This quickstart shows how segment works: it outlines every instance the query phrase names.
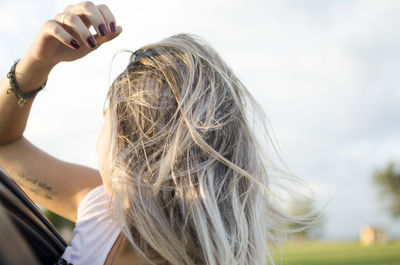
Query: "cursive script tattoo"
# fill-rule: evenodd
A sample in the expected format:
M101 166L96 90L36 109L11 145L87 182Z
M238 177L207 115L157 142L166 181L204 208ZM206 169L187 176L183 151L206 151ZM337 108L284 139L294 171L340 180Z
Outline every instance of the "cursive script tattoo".
M38 179L30 176L27 176L23 171L13 170L14 172L14 179L17 184L28 194L32 193L42 197L48 200L52 200L54 195L56 195L56 193L51 186L44 182L39 181Z

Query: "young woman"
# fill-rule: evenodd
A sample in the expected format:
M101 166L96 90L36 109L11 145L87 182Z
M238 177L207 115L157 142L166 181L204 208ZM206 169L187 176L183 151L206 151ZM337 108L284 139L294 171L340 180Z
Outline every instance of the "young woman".
M22 136L34 97L44 84L52 68L61 61L73 61L92 52L104 43L117 37L122 31L108 7L86 2L69 6L52 20L46 22L23 58L10 70L10 74L1 81L0 98L0 163L34 201L48 209L76 223L72 245L66 249L63 258L71 264L169 264L189 265L200 264L218 265L229 264L258 265L273 262L265 242L274 235L285 216L272 205L269 195L271 177L250 127L246 112L248 107L256 104L243 85L213 49L197 38L187 35L176 35L133 52L129 65L114 82L108 93L104 127L98 140L97 149L100 169L96 170L57 160L34 146ZM93 36L89 30L90 25L98 32Z

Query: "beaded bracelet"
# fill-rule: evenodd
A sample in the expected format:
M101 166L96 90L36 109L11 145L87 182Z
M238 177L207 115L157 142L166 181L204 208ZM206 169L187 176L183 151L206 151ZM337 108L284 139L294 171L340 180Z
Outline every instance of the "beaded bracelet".
M16 81L15 73L15 69L17 64L19 60L16 60L16 61L11 68L7 76L9 79L10 88L7 90L7 94L13 93L18 100L18 106L22 108L28 98L29 99L34 98L38 92L42 90L45 87L47 80L40 87L35 90L25 93L20 89Z

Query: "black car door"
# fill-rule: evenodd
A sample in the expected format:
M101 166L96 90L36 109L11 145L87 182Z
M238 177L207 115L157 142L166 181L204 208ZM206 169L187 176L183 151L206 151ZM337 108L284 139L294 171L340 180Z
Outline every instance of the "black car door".
M0 166L0 229L2 238L0 241L0 264L21 264L19 261L27 259L23 264L46 264L53 265L60 257L64 251L67 244L49 221L45 217L40 210L7 174Z

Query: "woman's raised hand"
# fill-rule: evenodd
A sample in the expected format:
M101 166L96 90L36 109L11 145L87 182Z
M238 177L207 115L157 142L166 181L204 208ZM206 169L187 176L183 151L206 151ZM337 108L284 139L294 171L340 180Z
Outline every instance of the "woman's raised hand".
M122 28L116 25L116 21L110 9L105 5L96 5L91 2L84 2L78 4L70 5L65 9L63 13L57 14L54 19L46 22L39 31L36 36L26 55L29 59L46 65L53 66L62 61L72 61L80 58L86 55L104 43L113 39L121 33ZM96 34L92 34L89 29L92 25L96 31Z

